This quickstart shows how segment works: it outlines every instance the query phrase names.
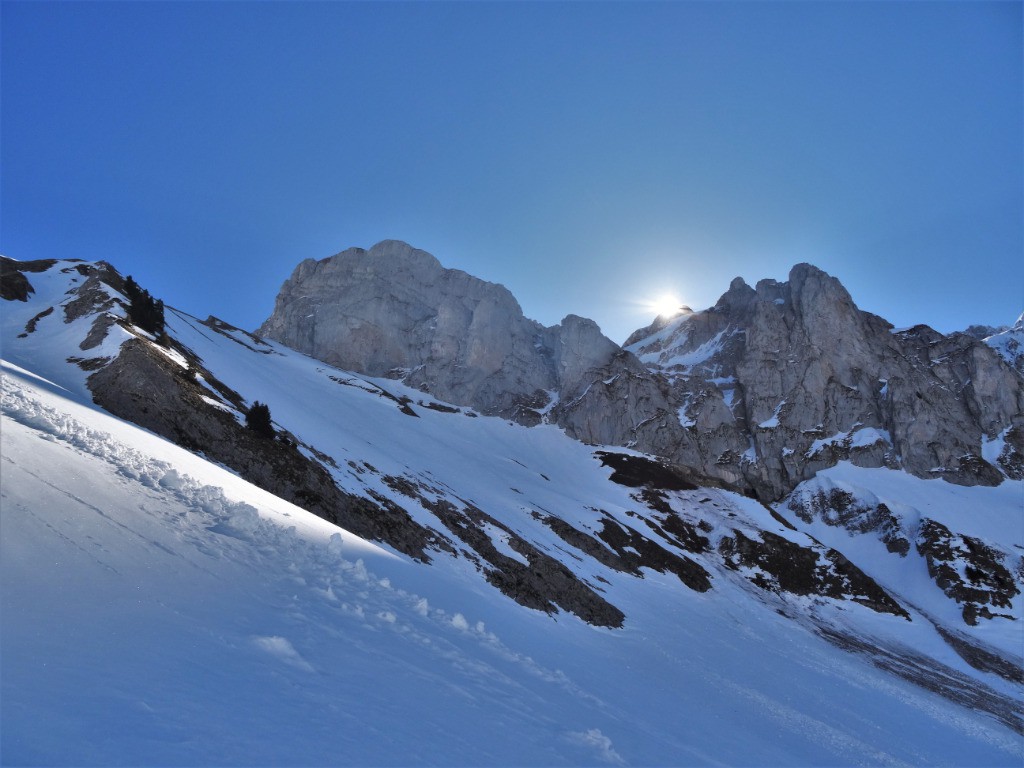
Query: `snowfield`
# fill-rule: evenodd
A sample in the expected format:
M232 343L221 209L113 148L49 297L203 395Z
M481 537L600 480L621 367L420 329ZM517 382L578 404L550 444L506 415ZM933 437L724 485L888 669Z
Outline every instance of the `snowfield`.
M615 569L612 548L598 556L571 545L542 519L556 519L593 538L605 523L669 544L654 512L599 459L600 446L583 445L550 424L528 428L451 406L400 384L349 373L232 328L167 308L167 332L192 358L172 350L168 364L191 375L196 360L206 367L195 401L245 420L222 387L269 405L275 425L323 465L343 492L401 506L416 523L447 536L435 504L472 505L488 515L476 530L516 567L531 564L524 541L626 614L621 628L594 627L567 610L526 608L488 582L491 567L453 534L451 551L431 548L429 565L336 526L247 482L236 473L98 408L86 384L90 370L117 356L124 342L147 335L114 322L100 345L81 350L97 315L62 316L86 274L68 261L29 275L35 293L29 302L4 301L0 325L0 511L0 763L5 765L360 766L1020 765L1024 759L1024 685L969 664L942 635L952 627L972 644L1024 662L1024 602L1018 595L999 617L968 628L915 553L905 560L887 549L875 532L860 534L719 489L668 491L661 500L711 542L707 552L683 552L706 573L712 588L698 592L671 571ZM925 517L1013 553L1007 565L1019 568L1024 547L1024 482L969 488L841 463L797 488L802 494L840 490L869 506L884 502L909 536ZM907 616L876 612L855 601L757 587L758 568L727 566L717 544L740 533L798 544L816 567L831 567L818 542L844 553L895 598Z
M58 387L7 364L3 372L3 536L0 540L0 578L3 586L2 757L4 764L353 765L422 764L485 765L898 764L1015 765L1022 757L1020 737L993 720L901 681L771 611L751 610L749 594L721 583L726 596L695 595L656 572L627 582L635 608L624 630L597 630L570 616L553 617L520 608L493 590L475 589L442 568L413 564L329 524L142 430L72 400Z

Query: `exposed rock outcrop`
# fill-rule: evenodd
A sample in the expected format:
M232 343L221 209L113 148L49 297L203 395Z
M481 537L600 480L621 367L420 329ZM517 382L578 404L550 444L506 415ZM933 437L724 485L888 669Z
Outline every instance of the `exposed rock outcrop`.
M784 591L799 595L821 595L837 599L847 598L864 605L879 613L889 613L909 619L907 612L875 582L836 550L817 546L803 546L776 534L766 531L761 532L759 539L751 539L737 529L732 536L724 538L718 546L727 566L737 569L742 567L752 570L751 582L768 591Z
M809 489L804 490L802 485L789 499L788 508L807 524L819 519L829 525L839 526L856 533L875 533L890 552L905 558L910 550L910 542L897 517L885 503L874 500L870 503L858 498L851 492L835 487Z
M399 241L385 241L368 250L353 248L321 261L302 261L279 292L273 314L256 332L348 371L395 378L445 401L534 425L546 417L564 426L571 435L590 443L661 445L666 452L678 436L657 436L657 426L670 411L661 388L641 364L602 334L595 322L569 314L559 325L548 328L526 318L507 288L443 267L433 256Z
M918 552L925 558L930 576L945 593L963 607L963 618L967 624L976 625L978 617L991 618L997 614L988 607L1007 609L1012 608L1012 599L1020 592L1011 573L1003 564L1004 556L978 539L954 533L942 524L930 519L923 519L916 544Z
M344 369L372 375L394 377L450 403L473 406L485 413L513 416L521 410L548 404L547 390L557 389L556 332L524 317L518 303L504 287L483 281L460 271L444 269L432 255L397 241L385 241L368 250L353 248L326 259L302 261L283 285L270 318L256 332Z
M742 486L749 485L764 499L778 499L819 470L846 459L861 466L900 467L920 477L940 477L959 484L999 484L1004 474L982 457L982 441L1024 422L1024 380L988 345L963 334L945 336L923 325L897 332L881 318L859 310L839 281L811 265L801 264L792 269L787 283L764 279L753 289L738 277L714 307L703 312L685 314L637 332L627 342L627 348L671 382L670 398L678 402L680 420L695 439L681 441L672 458Z
M20 262L0 255L0 299L11 301L26 302L35 289L25 273L42 272L53 266L57 262L53 260L44 260Z
M362 536L384 542L416 559L429 560L427 550L447 546L432 532L416 523L402 508L382 506L339 490L323 466L303 455L293 442L269 439L245 428L233 415L208 403L208 392L196 381L197 361L187 370L143 341L127 341L116 359L88 378L95 402L110 412L232 468L250 482ZM243 402L238 393L230 393L231 401ZM216 381L212 374L204 372L204 381Z
M959 484L996 484L1019 463L1013 440L995 465L983 457L982 442L1024 428L1024 381L1008 351L1015 339L980 341L965 333L945 336L923 325L897 332L881 318L859 310L839 281L807 263L794 266L786 283L763 279L753 289L738 277L712 309L663 318L631 336L623 350L602 335L594 322L571 315L550 329L526 318L507 289L441 266L433 256L396 241L385 241L368 250L350 249L327 259L302 261L280 291L274 312L258 332L335 365L371 375L396 377L441 399L530 425L549 420L583 442L634 447L765 500L777 500L821 469L846 459L861 466L902 468L921 477L940 477Z

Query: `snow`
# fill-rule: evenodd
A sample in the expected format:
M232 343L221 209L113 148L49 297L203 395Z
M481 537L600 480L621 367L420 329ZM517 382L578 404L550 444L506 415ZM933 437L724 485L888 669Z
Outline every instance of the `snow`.
M687 401L677 409L677 418L681 426L686 427L692 427L696 425L696 420L687 414L689 407L691 398L688 396Z
M983 437L982 444L982 456L984 460L990 463L995 464L1005 447L1005 440L1009 427L994 438Z
M780 423L778 418L782 409L786 404L786 400L782 400L775 408L771 417L757 425L758 427L764 429L778 427Z
M647 363L646 356L656 359L656 354L651 354L647 350L659 350L665 347L667 342L677 342L681 344L685 342L686 324L693 315L685 314L671 320L661 328L653 334L625 348Z
M656 366L667 369L678 368L687 371L696 366L707 362L720 352L729 338L742 331L738 329L725 329L707 341L688 351L683 351L687 345L689 336L688 321L695 315L685 314L673 320L649 337L625 348L636 355L647 366Z
M509 543L510 537L508 533L490 523L485 522L481 525L483 529L491 539L496 549L501 553L512 559L529 566L529 561L521 554L513 549Z
M559 403L560 395L557 390L545 390L545 394L547 395L547 404L536 412L546 421L551 412Z
M983 342L993 349L1011 366L1015 366L1017 362L1024 354L1024 313L1022 313L1011 328L986 338Z
M204 395L205 396L201 396L202 400L208 404L221 410L230 413L235 413L234 409L215 399Z
M859 448L871 446L879 442L883 442L891 446L892 442L891 436L888 431L872 427L864 427L843 433L837 433L833 435L815 440L804 454L808 457L812 457L825 447L844 444L851 448Z
M4 760L13 763L270 765L424 763L507 765L907 762L1011 763L1021 755L1017 738L986 719L890 677L770 611L741 609L747 594L723 583L721 601L688 592L657 572L621 584L637 611L625 630L609 632L519 608L493 590L479 591L441 568L411 564L301 511L161 439L95 411L9 366L4 369L3 475L4 529L0 561L4 600L2 694ZM746 514L768 517L763 507L746 500Z
M881 468L865 468L842 462L799 486L793 495L838 489L850 494L859 505L872 509L883 503L899 520L905 538L913 543L923 519L935 520L956 533L979 539L998 549L1012 553L1006 565L1012 570L1021 566L1020 555L1024 548L1024 481L1007 481L997 487L957 486L940 479L920 479L902 472ZM958 606L948 599L929 576L925 563L912 544L908 556L919 562L910 569L902 557L887 551L875 532L860 534L816 520L810 524L797 520L783 504L778 508L802 530L848 556L903 604L915 606L930 615L945 620L948 626L963 626ZM977 638L1001 649L1012 658L1024 660L1024 637L1020 628L1024 618L1024 599L1017 595L1011 609L999 609L1014 616L1016 621L1000 619L984 622L973 630Z
M167 357L184 370L188 370L189 366L188 362L181 353L176 350L166 348L155 343L154 348Z
M4 304L2 377L0 592L0 744L5 764L399 765L1019 764L1024 754L1019 736L993 719L904 681L821 638L815 627L828 626L893 647L911 647L1019 702L1020 688L974 670L953 653L915 608L913 623L848 603L765 593L713 559L693 555L711 574L712 591L695 593L673 576L645 569L641 579L575 554L532 514L553 514L592 534L606 517L648 531L632 489L609 483L610 468L554 426L524 427L416 406L420 393L391 381L359 378L273 344L270 356L229 340L182 313L167 311L169 330L245 400L269 403L275 423L336 460L335 480L350 493L387 495L425 524L441 528L431 511L390 488L383 475L415 480L426 497L465 500L572 570L628 613L622 629L597 629L566 613L547 614L523 608L489 585L468 558L435 553L433 565L422 565L321 520L189 452L95 408L84 385L85 374L62 353L89 331L87 323L64 324L59 310L40 321L34 335L16 338L40 306ZM1022 486L970 489L842 465L830 477L941 520L958 513L968 521L955 529L985 537L1014 527L1006 516ZM670 501L683 517L712 520L714 542L737 528L806 541L806 534L785 528L759 503L722 490L670 493ZM883 579L894 558L877 542L822 525L805 527L868 555ZM59 301L64 289L53 271L31 276L41 300ZM502 526L482 526L500 552L523 561ZM419 419L407 416L380 390L411 398ZM926 573L918 589L896 584L931 611ZM131 334L115 327L103 348L106 355ZM1008 639L990 626L978 630L1002 648Z
M689 352L681 352L657 360L658 364L665 368L676 366L691 368L708 360L721 350L727 337L724 329L711 339ZM647 354L640 358L642 362L648 363Z
M892 439L889 431L871 427L865 427L851 433L850 448L868 447L879 442L883 442L891 446L892 444Z

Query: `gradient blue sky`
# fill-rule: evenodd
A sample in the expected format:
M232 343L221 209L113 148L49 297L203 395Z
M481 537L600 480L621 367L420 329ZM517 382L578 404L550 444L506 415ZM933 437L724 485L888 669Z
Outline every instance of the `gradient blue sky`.
M841 279L859 305L901 326L924 322L946 332L974 323L1011 324L1024 307L1024 154L1022 150L1022 7L1019 2L807 3L24 3L3 1L0 22L0 251L17 259L61 257L108 260L172 305L252 329L270 313L278 287L300 260L396 237L433 253L442 263L508 286L529 316L551 325L570 312L594 318L616 342L653 317L645 302L668 291L696 309L712 305L733 277L785 279L792 264L808 260Z

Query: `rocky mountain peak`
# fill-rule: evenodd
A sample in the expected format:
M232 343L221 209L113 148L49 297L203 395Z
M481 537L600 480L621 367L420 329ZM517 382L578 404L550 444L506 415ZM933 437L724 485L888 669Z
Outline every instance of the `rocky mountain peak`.
M828 283L843 290L841 283L834 277L814 265L804 262L793 265L789 273L788 282L794 290L799 292L803 287L805 283L812 282Z
M638 342L648 339L653 336L658 332L670 325L677 325L679 317L692 314L692 310L686 307L687 311L676 315L659 315L653 320L651 324L635 331L627 338L623 345L624 348L629 348Z
M713 308L717 311L731 313L740 312L746 309L756 296L755 291L740 277L738 276L731 281L729 289L719 300Z
M986 335L983 341L987 346L995 351L1005 362L1024 377L1024 313L1022 313L1011 328L991 329L992 333Z
M737 277L712 309L661 318L632 335L623 349L605 337L594 322L571 314L549 329L527 318L506 288L442 266L433 256L399 241L385 241L368 250L350 249L325 260L302 262L282 288L272 315L258 332L338 367L371 375L393 377L447 401L530 425L549 420L584 442L635 447L767 500L778 499L822 469L846 460L867 467L898 467L920 476L967 484L996 484L1015 467L1013 454L1024 433L1024 388L1020 372L1020 340L1012 334L982 344L961 333L948 337L924 326L896 333L883 319L858 309L842 282L811 264L796 264L785 281L759 280L754 288ZM985 447L997 439L1008 445L1006 457Z
M461 271L444 268L434 256L400 241L387 240L367 250L352 248L323 260L302 262L281 288L272 316L259 328L258 333L344 369L398 379L450 402L535 424L539 412L552 402L552 393L570 387L588 371L605 365L619 350L592 321L571 315L551 329L525 317L517 301L505 287L479 279Z
M1020 342L1011 332L987 340L987 346L960 334L949 337L923 325L897 334L885 320L860 310L840 281L811 264L797 264L786 282L763 279L752 289L738 277L713 308L635 333L626 345L650 370L666 377L684 429L672 458L681 463L702 466L711 474L738 485L749 484L763 497L776 498L820 470L844 459L866 466L898 466L923 477L942 477L953 482L993 484L1015 469L1012 455L994 465L983 458L983 444L1024 430L1024 391L1011 366L1021 367ZM989 346L994 347L1009 365L999 362Z
M319 264L330 263L338 260L364 258L367 263L374 262L379 266L393 267L400 269L419 269L436 272L440 272L443 268L439 261L432 255L401 240L390 239L381 241L368 249L351 247L333 255L314 262Z

